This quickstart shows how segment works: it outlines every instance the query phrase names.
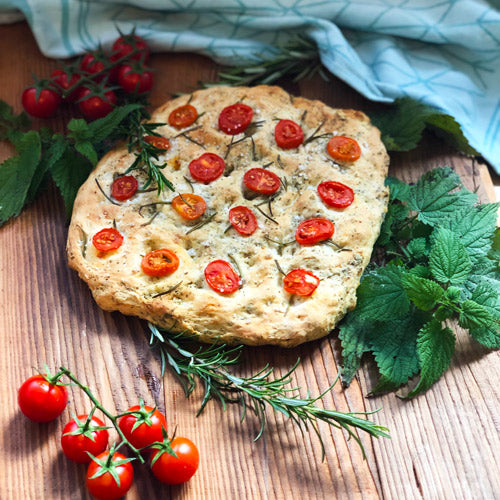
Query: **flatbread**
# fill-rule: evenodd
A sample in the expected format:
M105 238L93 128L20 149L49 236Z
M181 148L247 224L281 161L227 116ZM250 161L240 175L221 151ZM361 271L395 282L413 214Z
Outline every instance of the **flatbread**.
M153 113L150 122L166 124L154 130L170 140L170 148L159 157L158 163L167 163L163 171L177 191L164 190L158 198L156 190L139 191L129 200L118 202L110 197L113 180L126 172L137 156L122 145L111 151L102 159L78 193L69 230L67 249L69 263L88 284L96 301L103 309L140 317L164 328L196 334L201 341L292 346L327 335L356 302L356 289L363 271L368 262L387 207L388 191L384 184L388 168L388 155L380 139L380 133L361 111L332 109L320 101L291 96L279 87L259 86L254 88L236 87L214 87L169 101ZM217 293L208 284L203 271L209 263L220 259L229 262L242 281L240 287L231 294ZM253 108L252 123L245 132L232 136L219 130L218 118L222 109L239 101ZM332 221L336 230L330 240L310 245L299 245L293 236L300 221L319 217ZM141 270L141 260L149 251L166 247L177 255L180 263L176 271L164 277L150 277ZM223 175L209 183L196 182L190 175L189 162L207 152L214 153L226 160ZM249 192L242 181L245 171L262 166L279 176L282 186L274 196ZM318 194L317 185L328 180L342 182L354 190L354 201L349 207L339 209L327 206ZM308 270L320 279L319 285L312 295L305 297L284 291L283 274L298 268ZM167 203L179 193L193 192L206 200L207 210L200 219L190 221L183 218ZM334 161L325 149L329 139L338 134L356 139L361 149L361 158L351 162ZM277 146L274 134L276 125L280 119L289 119L301 125L306 140L298 148L284 149ZM229 208L245 205L252 210L258 221L258 229L249 236L240 235L228 221ZM124 237L123 243L116 251L98 252L91 239L100 229L114 226ZM199 116L192 126L179 130L167 124L171 111L188 102L197 109ZM146 179L144 172L134 171L141 187Z

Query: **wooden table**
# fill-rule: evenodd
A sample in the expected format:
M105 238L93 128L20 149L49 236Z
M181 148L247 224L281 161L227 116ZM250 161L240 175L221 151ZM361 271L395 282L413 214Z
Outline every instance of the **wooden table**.
M46 363L53 369L65 364L92 388L108 409L124 410L141 398L165 410L171 431L177 425L179 434L191 437L199 446L201 457L200 469L188 484L177 487L165 487L140 466L135 466L136 480L126 499L343 499L500 499L500 353L488 351L456 329L459 341L450 371L424 395L405 402L392 395L374 398L365 398L375 380L367 365L346 391L338 385L323 398L325 406L343 411L382 410L370 418L390 428L392 439L373 440L360 434L368 456L364 461L358 446L341 431L320 424L320 432L326 444L326 460L321 463L319 442L313 434L302 434L292 422L270 412L267 433L258 442L253 441L259 426L251 416L240 424L240 408L233 406L224 412L216 402L210 402L202 416L195 417L202 396L198 390L187 400L179 384L168 372L162 380L159 359L149 350L143 322L115 313L105 313L96 306L85 284L66 266L65 249L66 227L61 199L53 187L17 218L0 229L0 356L2 361L0 455L0 496L1 500L70 499L89 498L84 486L85 467L73 464L62 455L59 444L60 430L73 411L89 411L89 403L77 388L70 388L70 402L61 419L44 425L31 423L18 412L15 392L24 379ZM325 389L337 376L339 346L336 335L292 349L247 349L240 373L251 373L269 361L281 374L300 357L302 364L296 375L296 384L316 395ZM19 111L21 90L31 82L30 71L41 76L50 74L56 63L41 56L25 23L0 27L0 95ZM430 136L412 153L392 155L391 174L409 182L434 166L451 165L461 175L468 188L477 190L482 201L493 200L493 186L486 167L459 156ZM209 59L189 54L156 54L151 61L156 70L156 86L151 98L154 107L169 98L172 93L192 90L199 80L214 80L217 68ZM370 111L374 106L335 78L328 83L318 78L284 86L293 93L320 99L335 107L352 107ZM61 129L67 116L53 119L50 124ZM3 144L2 159L12 153L8 146Z

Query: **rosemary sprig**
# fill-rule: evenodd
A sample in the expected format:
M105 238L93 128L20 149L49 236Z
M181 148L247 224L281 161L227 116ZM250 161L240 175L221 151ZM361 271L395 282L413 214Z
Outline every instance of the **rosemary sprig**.
M322 449L322 460L325 454L324 444L318 426L318 421L323 421L335 427L343 429L359 444L364 455L363 445L354 429L359 429L369 433L373 437L388 437L388 429L363 418L358 415L367 415L372 412L340 412L323 408L315 404L333 387L337 380L317 397L312 397L308 394L305 398L299 396L297 387L290 387L293 373L299 365L300 359L284 376L273 378L274 368L267 366L249 377L238 376L228 370L239 362L243 349L242 345L230 347L224 344L204 346L196 345L192 338L165 330L150 324L150 345L159 351L162 362L162 373L169 366L180 381L187 396L191 394L200 380L204 388L204 395L198 414L200 414L211 399L218 399L225 410L230 403L240 404L242 408L241 422L246 418L248 408L256 415L260 423L260 428L255 440L259 439L265 431L267 421L266 408L270 407L288 417L302 429L309 430L310 426L318 436Z

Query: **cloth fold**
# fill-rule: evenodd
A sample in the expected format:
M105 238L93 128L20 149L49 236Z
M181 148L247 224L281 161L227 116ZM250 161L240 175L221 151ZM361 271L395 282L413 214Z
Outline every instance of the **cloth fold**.
M472 146L500 173L500 15L498 2L475 0L157 0L0 0L0 10L17 8L25 15L43 53L50 57L62 58L79 54L98 45L109 47L117 35L117 27L126 33L135 27L137 33L147 39L154 51L190 51L204 54L223 64L241 65L260 57L272 57L277 47L299 33L310 37L316 42L321 59L328 70L371 100L389 102L398 97L408 96L433 106L455 118Z

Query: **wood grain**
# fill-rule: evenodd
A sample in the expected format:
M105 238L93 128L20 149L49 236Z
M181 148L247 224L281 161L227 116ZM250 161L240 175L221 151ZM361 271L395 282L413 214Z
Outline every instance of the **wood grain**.
M198 444L201 454L200 470L188 484L170 488L158 482L141 465L135 465L136 481L126 499L364 499L500 499L500 440L500 375L499 352L488 352L455 327L459 339L451 370L430 391L409 403L392 396L365 398L375 380L367 365L347 391L337 386L323 398L325 406L343 411L381 410L370 418L390 428L392 439L373 440L360 434L368 456L364 461L357 444L337 429L320 424L320 432L326 444L326 460L322 463L320 446L314 434L303 433L281 415L268 413L268 429L263 439L253 442L259 426L251 416L240 424L240 408L233 406L224 411L213 401L201 416L195 417L202 396L198 390L187 400L180 386L169 373L162 379L159 359L149 348L143 322L98 309L85 285L66 265L65 250L66 227L62 202L53 186L18 218L0 229L0 355L3 371L0 387L2 397L0 443L1 451L0 499L89 499L84 486L85 467L68 462L59 449L59 434L72 411L83 412L91 408L80 392L70 387L70 402L61 419L49 424L33 424L17 411L16 389L33 371L33 367L66 365L92 388L108 409L124 410L142 398L166 411L170 429L189 437ZM316 395L328 387L336 377L339 349L335 334L328 338L292 349L247 348L241 373L250 373L270 362L282 374L300 357L303 363L296 374L296 384ZM30 83L30 72L47 76L56 63L41 56L25 23L0 27L0 79L1 97L20 110L19 96L23 87ZM446 164L453 166L471 189L477 189L482 201L492 195L492 185L485 167L457 156L430 136L417 151L392 156L391 173L409 182L426 170ZM155 89L151 97L153 106L159 105L173 93L191 91L199 80L213 80L217 67L208 59L190 54L156 54L151 63L157 69ZM314 79L297 85L282 81L287 90L337 106L369 110L378 106L365 100L338 80ZM55 128L62 129L66 115L50 122ZM2 145L2 159L13 153L7 145Z

